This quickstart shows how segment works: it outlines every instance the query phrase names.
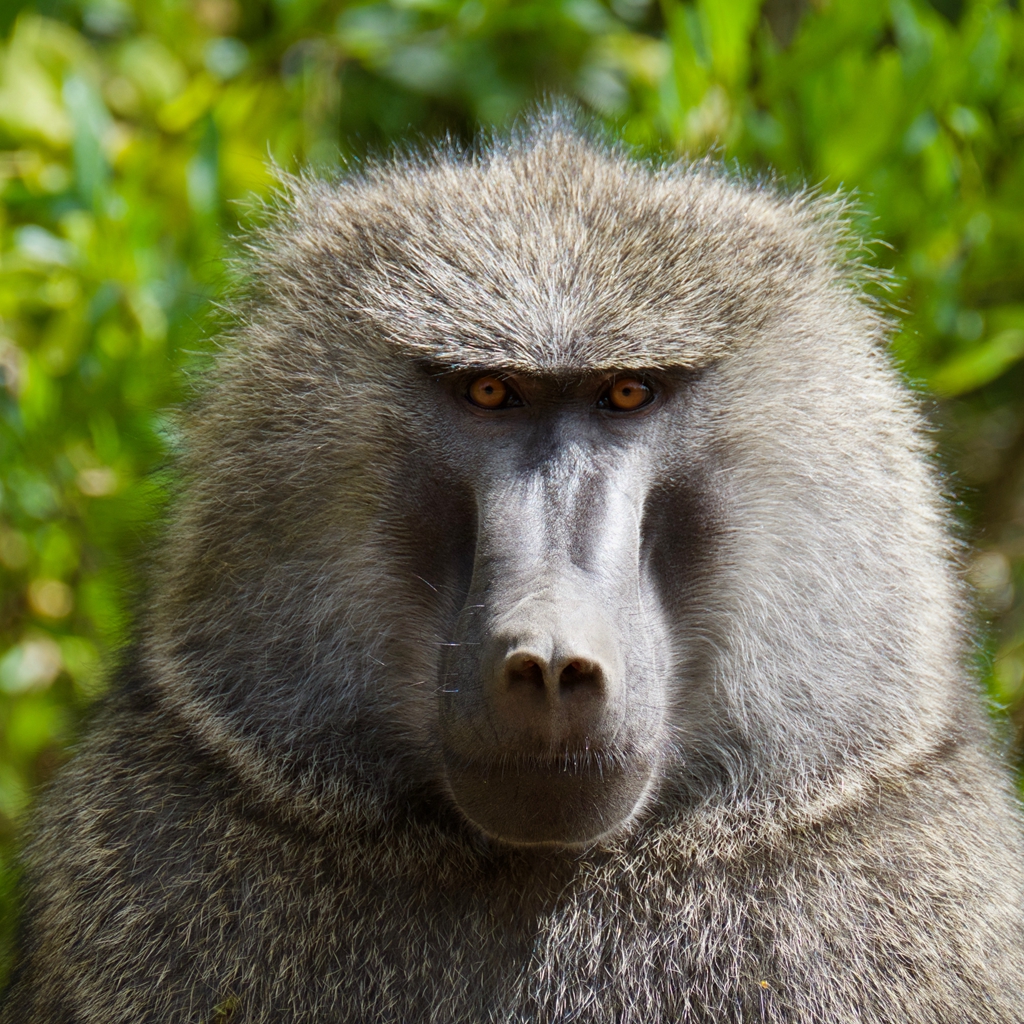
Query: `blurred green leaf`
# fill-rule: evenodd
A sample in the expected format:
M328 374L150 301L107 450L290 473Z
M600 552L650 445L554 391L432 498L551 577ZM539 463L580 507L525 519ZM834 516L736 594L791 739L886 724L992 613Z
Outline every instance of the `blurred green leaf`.
M1016 362L1024 358L1024 329L1008 329L997 334L982 345L970 350L941 366L928 382L936 393L945 397L960 395L986 384L997 378Z

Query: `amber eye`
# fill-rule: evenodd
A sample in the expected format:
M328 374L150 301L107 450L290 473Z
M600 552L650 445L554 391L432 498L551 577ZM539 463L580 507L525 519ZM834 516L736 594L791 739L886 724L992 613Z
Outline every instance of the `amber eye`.
M471 402L479 407L486 409L497 409L504 405L510 394L510 390L504 382L496 377L487 375L478 378L470 384L468 391L468 397Z
M651 388L641 380L631 377L625 377L615 380L606 394L607 406L620 411L633 411L648 403L654 397Z

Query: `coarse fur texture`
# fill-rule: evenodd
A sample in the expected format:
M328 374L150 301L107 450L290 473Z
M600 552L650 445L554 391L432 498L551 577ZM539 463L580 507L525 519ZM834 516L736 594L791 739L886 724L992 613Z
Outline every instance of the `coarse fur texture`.
M302 181L256 245L253 290L207 394L189 416L182 496L134 655L80 747L38 809L29 845L22 957L0 1014L2 1024L123 1024L373 1022L1019 1024L1024 1018L1024 849L1019 812L966 664L965 610L920 416L885 355L885 322L863 295L837 205L739 181L706 164L651 167L591 139L557 114L474 156L443 152L381 164L337 182ZM467 403L466 382L490 372L524 400L492 414ZM626 373L656 397L634 416L608 411L603 388Z

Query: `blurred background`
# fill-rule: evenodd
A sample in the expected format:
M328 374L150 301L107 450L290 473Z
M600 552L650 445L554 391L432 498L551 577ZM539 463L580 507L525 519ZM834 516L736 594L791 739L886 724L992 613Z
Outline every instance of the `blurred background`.
M158 542L175 441L173 407L201 377L218 293L231 283L225 259L273 184L269 165L331 169L407 141L451 137L469 142L483 126L503 126L544 97L569 97L643 154L713 154L797 186L854 192L869 262L893 272L880 296L900 318L894 355L935 423L940 465L965 539L975 546L964 567L979 597L979 671L1019 764L1024 747L1024 19L1017 3L986 0L541 0L1 0L0 5L0 962L13 925L14 836L32 795L58 765L88 704L97 696L139 604L147 549Z

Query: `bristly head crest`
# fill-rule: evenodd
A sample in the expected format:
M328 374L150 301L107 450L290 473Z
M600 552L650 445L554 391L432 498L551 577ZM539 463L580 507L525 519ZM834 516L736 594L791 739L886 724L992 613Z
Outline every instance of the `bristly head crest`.
M327 344L344 344L346 338L398 347L435 365L504 367L524 373L700 365L714 360L738 342L790 318L805 316L823 289L848 288L857 264L850 259L842 199L779 194L766 186L738 181L709 161L656 166L580 130L571 114L557 109L522 125L506 139L492 140L472 154L448 146L374 165L337 182L289 178L281 211L256 246L252 270L263 298L263 315L279 331L328 330Z

